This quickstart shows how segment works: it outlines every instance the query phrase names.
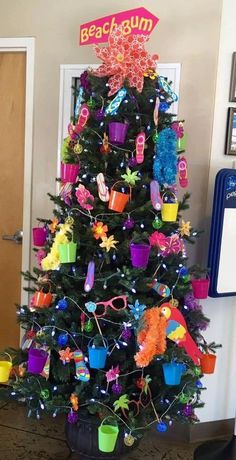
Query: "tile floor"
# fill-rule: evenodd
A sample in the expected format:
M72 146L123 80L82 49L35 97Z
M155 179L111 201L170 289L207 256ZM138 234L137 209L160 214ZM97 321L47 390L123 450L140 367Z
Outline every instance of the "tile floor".
M75 455L70 456L70 452L66 444L64 434L64 418L59 418L54 419L45 417L39 421L27 418L27 413L25 408L17 403L13 404L0 405L0 460L75 460L79 457ZM154 433L149 433L142 441L140 445L126 460L193 460L193 454L194 446L171 444L167 446L164 439L160 441Z

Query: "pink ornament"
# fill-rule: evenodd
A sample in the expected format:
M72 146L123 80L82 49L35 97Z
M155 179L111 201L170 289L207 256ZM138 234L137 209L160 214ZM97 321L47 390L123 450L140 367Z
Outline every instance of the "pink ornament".
M86 189L84 185L80 184L75 194L78 202L82 208L87 210L89 211L93 209L93 205L88 202L88 199L90 202L94 202L94 196Z
M178 235L176 234L173 235L169 237L166 237L166 241L165 246L161 252L161 253L164 257L169 255L172 254L178 254L182 249L182 245L181 240L180 240Z
M119 365L114 368L112 367L108 372L107 370L106 375L107 383L109 383L117 379L120 373Z
M120 26L112 30L108 40L108 47L99 47L98 45L94 45L94 49L97 57L103 61L103 63L98 69L94 71L94 74L101 77L107 76L109 77L108 82L110 89L108 95L110 96L116 93L123 85L125 78L128 82L130 87L135 87L138 92L142 92L144 80L144 74L147 70L156 68L156 64L158 59L158 55L152 56L145 50L144 46L145 42L149 40L149 36L139 35L124 35L121 26Z
M39 266L41 269L41 264L42 260L46 257L46 251L43 249L39 249L36 254L36 259Z
M184 131L183 124L180 122L175 122L173 123L172 124L172 128L175 132L177 137L177 139L182 138L184 135Z
M156 246L162 250L164 250L166 246L167 238L163 233L156 231L152 233L149 238L149 243L150 241L151 246Z

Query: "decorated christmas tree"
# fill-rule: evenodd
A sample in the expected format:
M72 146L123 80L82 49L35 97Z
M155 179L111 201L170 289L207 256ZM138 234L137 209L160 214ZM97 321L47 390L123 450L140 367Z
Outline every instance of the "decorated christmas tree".
M198 300L207 296L208 279L193 279L196 268L187 266L187 247L200 235L187 219L182 220L182 212L188 209L188 191L187 161L184 155L185 139L183 123L171 114L171 106L177 99L169 81L158 73L158 56L150 56L144 46L149 37L142 35L123 35L122 28L118 27L110 34L108 47L95 46L95 53L103 64L95 70L89 69L81 75L79 87L75 89L76 95L75 115L68 128L68 135L63 143L59 196L50 196L55 205L54 216L51 221L39 219L40 225L34 229L33 236L39 267L24 276L30 283L31 303L18 308L19 321L25 331L21 349L15 356L16 369L11 380L11 395L27 404L30 415L40 418L45 411L54 417L61 412L68 414L68 432L83 423L95 423L96 429L87 438L93 436L101 452L112 452L118 445L133 446L146 428L155 424L158 431L164 432L176 419L192 423L198 420L194 410L202 405L200 398L202 368L206 345L201 334L208 324Z

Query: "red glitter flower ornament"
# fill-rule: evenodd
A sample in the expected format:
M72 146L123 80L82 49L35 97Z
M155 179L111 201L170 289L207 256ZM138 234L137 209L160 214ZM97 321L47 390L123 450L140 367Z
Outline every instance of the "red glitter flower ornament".
M103 64L96 70L92 73L100 77L109 76L108 85L109 83L110 90L108 94L110 96L116 93L123 85L126 78L131 88L135 87L139 93L143 90L144 77L144 73L151 69L155 69L158 58L157 54L152 56L145 50L144 46L145 42L149 40L149 36L141 35L125 35L124 36L121 25L113 30L108 39L108 47L99 47L98 45L94 45L94 50L97 57L103 61Z

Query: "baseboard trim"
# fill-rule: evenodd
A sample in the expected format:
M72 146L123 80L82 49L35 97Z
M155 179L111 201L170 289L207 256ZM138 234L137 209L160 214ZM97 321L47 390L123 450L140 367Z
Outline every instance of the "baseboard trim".
M234 431L234 425L235 419L225 419L227 420L222 420L210 422L206 422L195 424L197 425L190 426L190 436L189 440L192 444L192 442L198 442L205 441L210 439L214 439L227 438L233 435Z
M183 424L179 423L175 423L171 426L167 432L160 434L156 434L160 440L163 440L164 442L183 443L196 443L203 442L207 440L224 438L227 439L233 435L234 431L234 419L228 419L216 421L199 423L192 425Z

